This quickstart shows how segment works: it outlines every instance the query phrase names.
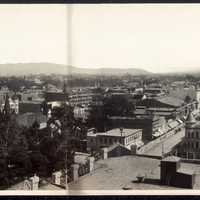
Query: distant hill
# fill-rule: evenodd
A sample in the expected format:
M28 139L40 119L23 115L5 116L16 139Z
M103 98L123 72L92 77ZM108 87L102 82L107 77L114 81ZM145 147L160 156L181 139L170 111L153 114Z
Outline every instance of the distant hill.
M96 69L88 68L81 68L63 65L59 64L47 63L18 63L16 64L0 64L0 76L9 76L14 75L18 76L20 75L39 74L48 74L46 75L53 74L62 74L60 75L69 74L78 74L97 75L101 75L99 74L106 75L121 75L125 74L138 75L145 75L152 74L149 72L141 69L133 68L127 68L123 69L117 68L100 68Z

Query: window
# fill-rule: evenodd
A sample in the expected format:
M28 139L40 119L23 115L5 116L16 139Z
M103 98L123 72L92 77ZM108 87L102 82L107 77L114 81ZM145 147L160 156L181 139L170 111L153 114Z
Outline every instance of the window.
M196 132L196 138L199 138L199 134L200 133Z
M195 144L192 142L191 144L192 148L195 148Z
M109 144L112 144L112 140L113 139L109 138Z
M196 149L200 148L199 147L199 143L197 141L196 143Z

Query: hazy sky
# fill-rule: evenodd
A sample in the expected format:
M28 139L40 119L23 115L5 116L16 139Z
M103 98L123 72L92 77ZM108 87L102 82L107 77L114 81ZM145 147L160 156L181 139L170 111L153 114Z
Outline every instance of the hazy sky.
M105 5L100 4L96 5L91 5L0 5L0 63L33 62L50 62L64 64L69 64L79 67L115 67L126 68L128 67L141 68L154 72L162 72L200 69L200 5L179 4L175 5L138 4L132 5L125 4ZM71 37L68 36L70 26Z
M67 11L66 6L60 5L30 5L0 5L0 63L32 62L44 62L67 63L67 22Z
M73 28L72 30L73 44L73 64L77 66L90 67L132 67L143 68L155 72L163 72L200 69L200 5L190 5L184 4L180 5L147 5L133 5L118 5L74 5L72 9Z

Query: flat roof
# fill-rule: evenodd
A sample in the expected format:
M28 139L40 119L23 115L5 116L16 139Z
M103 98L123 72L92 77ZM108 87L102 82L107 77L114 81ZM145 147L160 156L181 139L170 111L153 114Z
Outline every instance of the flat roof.
M160 169L159 165L161 160L144 157L140 157L131 155L129 156L125 156L109 158L105 160L100 160L95 162L94 169L91 173L82 177L81 176L77 182L68 183L70 184L68 186L70 190L122 190L127 187L134 190L141 189L141 190L148 189L176 189L178 188L168 186L160 185ZM149 182L139 183L137 181L137 176L140 174L146 174L147 180Z
M180 161L180 157L174 156L169 156L163 159L162 160L162 161L171 162L176 162Z
M121 132L120 128L117 128L110 130L106 132L101 133L97 133L97 135L106 136L112 136L119 137L123 136L121 137L126 137L133 134L137 133L138 131L142 131L142 129L131 129L123 128L122 133Z

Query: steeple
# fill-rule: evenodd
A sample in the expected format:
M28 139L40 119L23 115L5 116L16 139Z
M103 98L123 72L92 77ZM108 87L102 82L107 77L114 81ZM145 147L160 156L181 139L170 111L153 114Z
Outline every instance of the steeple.
M7 116L10 114L10 107L9 98L8 94L6 94L4 107L3 110L3 114Z
M196 120L193 115L191 110L190 109L187 117L186 120L186 126L190 126L195 124L196 122Z

